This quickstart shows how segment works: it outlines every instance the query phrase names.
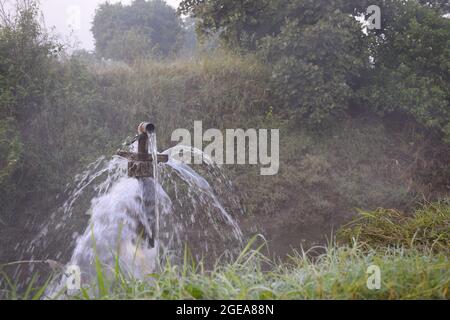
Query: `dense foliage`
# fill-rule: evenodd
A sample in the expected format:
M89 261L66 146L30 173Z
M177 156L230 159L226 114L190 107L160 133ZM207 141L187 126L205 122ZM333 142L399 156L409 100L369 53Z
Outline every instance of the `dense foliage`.
M442 17L439 11L419 6L411 1L404 3L394 3L389 6L389 10L383 21L384 28L382 33L373 34L370 40L370 51L374 61L374 69L370 74L368 86L362 90L368 104L381 114L389 114L395 112L409 115L425 126L443 132L448 142L450 138L450 25L450 19Z
M0 30L0 148L0 197L2 205L1 211L6 210L14 206L14 202L21 202L20 187L15 181L28 177L26 172L33 171L28 152L30 145L19 132L26 129L29 125L43 109L46 98L46 93L52 80L48 69L51 68L50 61L59 48L50 40L36 21L37 9L35 5L17 7L18 13L13 19L7 19L3 17ZM27 136L34 133L27 130Z
M92 30L95 40L97 53L102 57L131 62L139 58L144 58L160 56L167 56L174 53L180 45L182 33L182 24L181 20L177 15L174 9L161 0L146 1L144 0L134 0L131 5L113 4L105 3L100 6L97 11L93 23Z
M100 103L101 93L99 79L91 72L86 64L76 57L69 57L65 55L63 46L49 36L39 23L37 18L39 13L37 6L32 1L30 5L18 6L14 19L3 19L0 31L0 112L0 188L0 218L5 223L12 219L18 222L28 219L27 214L31 214L34 219L40 214L27 206L41 198L40 210L49 210L54 204L56 192L61 192L67 182L67 176L75 173L80 163L97 155L108 146L112 135L108 126L113 126L114 122L105 123L105 118L100 115L106 114L107 102ZM29 208L17 216L15 210Z
M266 60L272 67L272 87L280 106L294 114L295 118L305 119L313 123L319 123L328 118L341 115L352 105L359 103L356 93L360 86L360 79L368 69L367 50L365 50L363 35L360 31L360 25L355 19L343 13L337 13L324 17L313 24L305 23L301 17L290 20L282 27L280 34L263 38L262 51Z
M448 167L449 147L441 142L449 128L449 19L442 18L442 7L422 5L415 1L384 1L383 29L364 34L358 21L351 16L364 12L366 3L362 1L247 0L243 1L184 1L182 9L194 15L189 22L192 30L196 18L198 30L205 36L219 34L224 47L190 59L162 60L149 57L168 55L177 48L180 20L162 1L136 1L130 6L104 4L99 8L94 25L98 56L126 62L98 61L95 56L80 52L70 55L39 25L36 6L21 8L14 20L3 20L0 30L0 226L0 242L9 243L0 253L0 260L16 256L14 248L18 236L35 234L33 222L46 220L63 198L65 186L88 163L101 155L112 155L140 121L150 119L158 124L158 140L161 149L171 146L170 133L177 128L191 128L194 120L203 120L205 128L281 128L281 163L279 175L262 179L253 166L226 167L242 197L248 214L242 221L242 228L251 235L255 228L267 235L278 254L283 254L294 243L322 241L333 229L353 216L356 207L371 210L380 206L405 210L414 206L417 200L448 194L450 172Z
M272 65L272 89L277 97L278 107L288 107L288 112L314 123L318 123L354 108L375 110L383 115L398 113L410 116L420 123L435 130L449 139L450 113L450 64L450 19L443 17L443 13L448 12L448 3L444 1L403 1L395 0L373 1L323 1L301 0L277 1L241 1L185 0L180 7L182 12L191 14L200 20L198 31L205 35L218 32L227 46L244 51L248 50L261 52L267 63ZM370 31L366 36L355 18L364 13L369 4L380 5L382 16L382 29Z

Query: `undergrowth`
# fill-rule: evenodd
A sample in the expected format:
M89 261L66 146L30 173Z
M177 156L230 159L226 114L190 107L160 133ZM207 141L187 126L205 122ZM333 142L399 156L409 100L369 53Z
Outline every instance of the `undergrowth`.
M212 268L206 268L202 261L197 262L186 249L183 262L177 265L167 262L159 267L158 271L140 280L122 272L118 258L114 266L104 266L97 259L95 264L96 276L90 285L83 285L81 289L74 292L67 292L63 284L60 291L50 288L62 281L56 273L40 286L35 276L23 291L6 276L0 265L0 280L6 288L0 295L7 299L71 299L82 300L103 299L162 299L166 300L185 299L247 299L254 300L277 299L448 299L450 278L449 245L449 221L450 205L448 199L422 206L412 215L406 215L394 210L379 209L374 212L361 212L361 216L340 230L338 234L338 242L324 247L314 247L308 250L293 251L286 261L275 261L262 254L267 245L265 241L258 247L259 237L254 237L233 262L219 259ZM381 285L379 289L369 289L370 266L377 266L380 271Z
M11 283L5 299L66 299L85 300L148 299L152 300L201 299L247 299L254 300L287 299L449 299L450 264L447 256L443 253L436 253L400 248L387 248L383 250L367 250L367 246L356 243L352 245L312 249L324 252L312 258L310 252L294 252L290 257L288 262L276 263L263 256L259 250L251 250L249 245L234 262L217 264L212 270L205 269L202 263L195 263L187 258L182 265L172 265L168 263L161 267L161 271L147 275L146 279L140 280L127 277L118 269L113 277L106 277L107 271L96 265L97 275L93 284L69 295L64 290L52 296L46 296L48 281L44 287L34 287L32 282L23 293L17 293ZM379 290L369 290L367 284L369 275L367 271L371 265L379 266L381 273L381 286Z
M374 248L393 246L402 246L406 248L425 249L430 249L435 252L439 252L448 253L450 248L450 199L446 199L438 202L427 204L416 210L412 215L404 214L397 210L391 209L379 209L373 212L361 211L359 217L340 229L338 238L345 243L350 243L356 239L361 243Z

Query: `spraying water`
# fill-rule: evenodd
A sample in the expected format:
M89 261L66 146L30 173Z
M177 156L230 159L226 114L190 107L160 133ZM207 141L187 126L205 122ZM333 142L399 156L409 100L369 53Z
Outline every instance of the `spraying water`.
M156 227L155 232L156 244L155 248L156 252L156 261L160 263L160 249L159 236L160 222L159 203L158 198L159 200L158 192L154 192L154 200L155 222ZM150 135L149 146L150 154L152 155L152 159L156 159L158 158L157 142L156 135L153 131ZM151 163L153 163L153 171L154 179L153 177L154 186L154 190L157 190L159 187L159 177L158 162L159 161L155 160Z
M204 164L195 169L169 156L180 151L178 146L163 152L170 157L168 163L159 163L153 160L153 177L135 178L127 176L127 160L116 155L111 159L101 158L91 164L84 173L75 177L74 187L67 189L68 197L63 206L52 214L52 219L43 224L39 233L27 248L27 252L34 258L67 261L66 266L76 266L80 268L83 283L88 284L95 279L97 264L101 264L106 273L112 275L118 266L126 276L144 280L148 274L158 271L158 266L167 259L174 263L180 263L187 245L195 258L199 259L223 256L231 257L241 249L243 237L236 218L243 213L239 200L234 194L232 185L218 166L199 150L193 148L189 151L196 156L202 156ZM148 151L154 160L158 158L156 134L150 132ZM136 151L137 143L130 145L130 152Z

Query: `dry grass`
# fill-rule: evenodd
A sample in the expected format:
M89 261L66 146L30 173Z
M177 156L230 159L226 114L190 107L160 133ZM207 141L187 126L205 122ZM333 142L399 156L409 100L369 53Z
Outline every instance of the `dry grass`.
M346 243L351 243L355 238L359 242L374 248L392 246L400 246L408 248L425 249L430 249L435 252L439 252L448 253L450 248L450 199L446 199L435 203L431 203L423 206L410 216L393 209L381 209L371 212L360 211L360 216L353 221L342 228L339 234L339 238Z

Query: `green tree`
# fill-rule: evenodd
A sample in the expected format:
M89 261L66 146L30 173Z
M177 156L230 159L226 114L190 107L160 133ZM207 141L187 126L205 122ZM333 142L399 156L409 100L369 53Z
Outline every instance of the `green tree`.
M382 30L370 34L370 53L373 60L374 67L371 73L370 82L363 90L363 96L368 98L368 102L378 112L383 115L388 115L395 111L411 116L425 126L444 133L450 143L450 19L444 18L439 6L433 8L427 5L421 5L414 1L390 1L385 3L389 9L389 14L384 16Z
M261 51L266 62L272 66L272 88L281 106L285 106L292 113L295 118L306 119L312 123L317 124L331 117L342 114L351 106L358 103L355 93L360 87L360 79L369 67L366 42L364 35L361 31L361 25L350 15L335 7L326 7L322 10L304 10L305 3L301 1L295 1L302 8L290 7L299 13L293 18L288 18L278 35L265 37L261 42Z
M171 54L177 51L182 33L182 23L175 10L171 7L161 0L154 0L150 1L140 0L134 0L131 5L113 4L106 3L101 5L97 10L93 23L92 30L95 40L97 53L102 57L131 62L138 58L143 58L151 56L158 56L163 57Z
M425 126L445 133L450 142L449 100L450 86L450 46L449 19L443 16L450 8L447 0L380 0L376 1L358 0L283 0L243 1L225 0L183 0L179 10L201 20L196 30L202 35L218 33L227 46L242 51L259 51L265 62L272 67L272 89L281 104L292 114L318 123L331 116L342 114L351 107L375 111L382 115L398 112L409 116ZM382 15L382 28L365 35L355 17L366 14L366 8L372 4L379 5Z
M286 20L300 19L304 24L313 24L326 15L330 15L336 10L351 14L356 14L366 8L369 1L359 0L265 0L183 0L178 10L182 13L199 19L197 26L198 33L205 36L218 33L227 45L235 48L257 50L259 40L267 36L276 36L281 32Z
M354 91L358 89L360 83L359 78L368 67L368 56L361 26L352 16L364 11L366 1L314 0L215 1L193 1L185 0L180 7L181 12L188 13L201 20L197 31L204 36L218 31L222 39L228 46L242 50L258 51L266 63L271 66L272 71L271 86L279 104L296 118L305 118L317 124L333 115L342 114L352 103L356 103Z

